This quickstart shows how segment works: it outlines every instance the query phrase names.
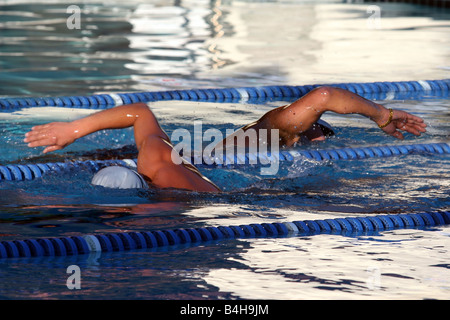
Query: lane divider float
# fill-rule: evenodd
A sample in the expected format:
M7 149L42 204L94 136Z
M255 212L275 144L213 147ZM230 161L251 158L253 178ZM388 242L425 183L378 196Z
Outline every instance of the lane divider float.
M403 156L418 154L435 155L450 154L450 146L446 143L426 143L424 144L396 145L368 146L364 147L315 150L286 150L275 153L250 153L239 155L239 154L219 159L213 159L191 158L191 162L199 166L210 167L214 167L257 164L267 164L272 161L291 162L304 158L319 161L324 161L365 159L377 157L384 157ZM119 165L136 168L136 159L122 159L120 160L90 160L52 163L12 164L4 166L0 166L0 182L5 181L25 181L40 178L46 174L73 170L88 169L95 172L106 166Z
M418 100L429 97L440 98L447 98L450 91L450 79L430 80L360 83L319 84L296 86L287 85L231 88L208 88L160 91L121 93L97 94L85 96L37 97L0 97L0 112L12 112L20 109L34 107L54 107L100 109L110 108L121 105L142 102L146 103L158 101L180 100L187 101L222 102L235 102L242 101L255 102L271 100L296 100L317 87L328 86L346 89L368 99L379 100L403 100L407 99Z
M203 243L230 239L263 238L295 236L307 236L319 234L338 234L348 236L355 236L373 234L386 230L416 228L425 228L441 226L450 224L450 211L438 211L409 214L393 214L366 216L362 217L358 216L353 217L329 219L309 220L288 222L256 223L245 225L215 226L192 228L185 228L149 231L125 232L87 235L63 237L0 241L0 259L28 257L74 256L94 252L113 252L166 247L180 245L197 245Z

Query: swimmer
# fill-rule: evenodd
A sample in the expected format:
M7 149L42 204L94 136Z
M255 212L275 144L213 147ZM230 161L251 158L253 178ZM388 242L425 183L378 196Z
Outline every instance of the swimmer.
M214 183L200 173L195 166L182 159L172 159L172 152L174 148L169 138L160 126L155 116L147 104L143 103L135 103L104 110L70 122L56 122L35 126L25 136L24 142L28 143L29 147L45 146L44 153L60 150L82 137L103 129L113 129L133 127L135 142L138 150L137 165L137 172L150 184L158 188L173 188L204 192L219 192L220 190ZM258 120L236 131L232 136L237 136L251 129L278 130L280 147L290 147L306 139L312 141L324 140L327 135L332 135L333 131L326 123L318 121L322 114L329 111L341 114L359 114L372 120L382 130L387 134L399 139L403 139L402 131L408 132L418 136L426 131L426 125L421 118L400 110L388 109L381 105L363 98L347 90L325 86L315 89L291 104L273 109L265 114ZM224 146L230 141L230 136L224 139Z

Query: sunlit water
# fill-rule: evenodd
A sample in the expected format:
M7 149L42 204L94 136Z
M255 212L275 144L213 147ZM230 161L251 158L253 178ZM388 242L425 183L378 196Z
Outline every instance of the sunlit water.
M84 18L81 30L68 30L66 24L66 2L34 5L5 1L0 8L2 32L0 52L1 95L68 95L115 91L151 90L165 88L313 83L444 78L448 76L443 46L448 45L448 14L429 9L420 15L417 7L405 5L384 6L383 29L375 31L366 28L366 7L337 4L253 3L184 2L178 6L165 2L100 4L88 2L82 3ZM0 299L20 298L227 299L447 299L450 295L448 252L450 230L447 226L422 230L397 230L356 237L335 235L237 240L174 248L60 258L17 259L0 262ZM204 195L179 191L134 190L130 191L108 190L89 184L93 172L86 170L49 175L32 182L0 182L0 236L4 240L128 231L143 231L183 227L211 226L330 218L383 213L404 213L448 209L450 188L448 173L450 162L448 155L421 155L325 162L300 159L293 163L282 163L276 176L260 176L259 168L239 167L223 169L201 168L202 172L225 190L221 195ZM84 138L61 152L42 156L42 148L30 149L21 140L32 125L53 121L68 121L85 115L93 111L44 108L0 113L0 164L49 162L117 156L135 157L132 130L103 131ZM382 101L386 106L403 109L423 117L428 125L428 133L419 137L408 135L403 143L388 138L367 119L357 116L324 115L335 128L337 135L325 142L305 145L296 148L331 148L404 143L448 142L449 124L449 101L440 99L426 99L422 101ZM181 102L153 102L152 108L169 136L179 127L193 132L193 122L201 120L204 128L235 129L256 119L269 110L286 102L275 101L262 104ZM270 42L261 42L285 11L291 12L293 21L303 21L302 29L285 23ZM408 46L418 36L427 42L427 52L408 50L410 61L401 52L386 49L387 44ZM66 268L73 264L80 266L82 278L81 290L68 290ZM264 17L275 11L279 13L269 23ZM381 45L364 49L363 42ZM253 9L255 19L245 19ZM422 54L429 57L417 66ZM367 41L368 33L379 40ZM297 43L306 50L292 48ZM328 41L321 36L329 31Z

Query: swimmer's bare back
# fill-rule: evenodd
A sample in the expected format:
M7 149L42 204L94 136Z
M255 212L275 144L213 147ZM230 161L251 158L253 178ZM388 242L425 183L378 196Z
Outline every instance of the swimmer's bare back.
M169 138L162 129L150 108L145 103L136 103L105 110L71 122L55 122L33 127L30 132L26 133L24 141L31 147L46 146L44 153L62 149L82 137L99 130L124 128L133 126L136 145L138 149L138 172L147 178L155 186L161 188L173 188L190 190L202 192L216 192L220 191L216 185L201 174L196 167L181 159L176 152L172 152L174 148ZM404 138L399 129L417 135L426 132L426 126L422 119L403 111L387 109L383 106L367 100L351 92L337 88L321 87L312 91L292 104L269 111L257 121L238 130L237 134L250 128L257 129L279 130L279 142L281 146L291 146L300 139L301 135L307 134L312 127L324 112L330 111L342 114L358 113L371 119L386 133L400 139Z

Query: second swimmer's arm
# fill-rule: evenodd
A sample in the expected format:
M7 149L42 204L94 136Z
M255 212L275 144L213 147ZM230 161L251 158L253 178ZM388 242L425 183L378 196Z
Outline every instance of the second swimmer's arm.
M342 114L347 114L356 113L367 117L374 121L384 132L402 140L403 136L399 129L417 135L425 132L426 125L421 118L400 110L389 110L383 106L374 102L365 99L349 91L337 88L329 87L319 87L288 106L276 109L274 113L270 116L270 121L275 128L279 128L291 133L300 133L309 129L321 116L325 112L330 111Z

